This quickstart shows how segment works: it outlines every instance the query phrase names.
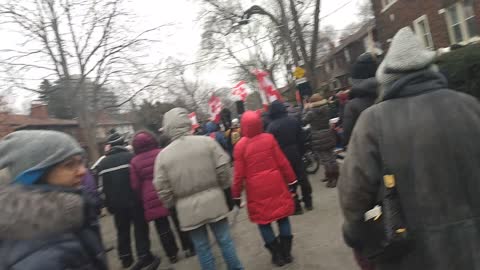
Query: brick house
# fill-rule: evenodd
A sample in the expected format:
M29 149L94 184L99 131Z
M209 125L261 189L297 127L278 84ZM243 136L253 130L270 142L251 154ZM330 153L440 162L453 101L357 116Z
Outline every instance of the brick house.
M317 74L318 86L323 89L334 90L339 90L346 89L351 87L350 72L351 66L359 56L367 51L374 51L376 47L375 39L376 33L374 20L365 24L358 30L356 32L340 41L338 47L332 47L330 52L326 55L319 59L317 67Z
M19 130L30 130L34 129L53 130L67 133L76 139L82 147L86 148L87 144L84 138L77 120L69 120L53 118L49 117L48 113L48 109L46 105L39 103L32 103L30 115L13 114L6 112L0 112L0 139L10 133ZM127 119L115 119L112 117L105 114L99 114L96 131L97 137L97 141L99 145L99 149L103 149L102 145L106 140L110 129L115 128L118 132L127 136L131 136L134 132L133 123Z
M378 40L384 49L388 48L389 41L399 29L409 25L417 34L423 42L425 46L434 49L444 48L456 44L464 45L474 41L478 41L480 32L480 0L371 0L376 22L376 26L378 30Z

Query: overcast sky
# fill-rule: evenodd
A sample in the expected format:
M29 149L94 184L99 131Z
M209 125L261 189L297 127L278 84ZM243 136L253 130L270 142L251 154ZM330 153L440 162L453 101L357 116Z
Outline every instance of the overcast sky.
M197 19L200 9L199 4L202 2L198 0L131 0L126 4L138 18L137 27L144 29L155 26L168 23L172 23L175 25L162 33L161 42L151 53L157 57L173 56L187 62L191 62L198 61L198 52L201 32L200 30L201 26ZM324 17L321 22L322 28L328 25L332 26L336 29L343 29L351 23L356 21L357 8L360 3L367 0L322 0L321 17ZM228 70L220 66L208 74L203 75L204 79L220 87L231 87L232 85ZM14 107L17 111L21 108L25 108L34 96L29 93L18 93ZM2 41L0 48L8 48L16 45L14 35L9 36L4 30L0 30L2 35ZM249 0L254 3L259 1ZM3 73L0 77L5 77ZM39 81L34 83L38 85Z

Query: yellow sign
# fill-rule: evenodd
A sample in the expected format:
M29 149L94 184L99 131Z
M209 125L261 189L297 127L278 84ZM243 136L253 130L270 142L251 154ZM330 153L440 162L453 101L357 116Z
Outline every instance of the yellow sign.
M305 77L305 71L304 69L300 67L296 67L293 73L293 75L296 79L300 79Z

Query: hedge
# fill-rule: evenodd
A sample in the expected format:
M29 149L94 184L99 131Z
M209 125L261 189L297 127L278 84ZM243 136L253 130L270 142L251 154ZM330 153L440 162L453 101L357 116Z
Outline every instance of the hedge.
M449 88L459 91L467 93L474 96L478 99L480 99L480 44L472 44L450 52L441 56L437 60L437 64L439 65L441 72L447 76L449 84Z

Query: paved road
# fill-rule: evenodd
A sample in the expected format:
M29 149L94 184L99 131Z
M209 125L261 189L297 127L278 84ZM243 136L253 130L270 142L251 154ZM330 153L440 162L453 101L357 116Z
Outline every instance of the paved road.
M318 174L310 177L314 190L314 205L315 209L300 216L295 216L291 218L294 236L293 254L295 258L294 264L275 269L327 270L343 270L358 269L354 263L351 251L344 245L340 231L342 219L338 204L337 189L326 189L320 179L323 174L321 170ZM268 251L264 249L262 241L256 225L249 222L245 209L242 209L237 217L237 221L232 228L232 232L239 256L246 269L259 270L273 269ZM152 225L151 227L152 252L161 256L163 260L160 269L191 270L200 269L196 257L185 259L181 258L177 264L173 265L169 264L159 243L158 237ZM106 244L115 246L115 231L113 227L111 217L108 216L102 219L102 230ZM114 250L109 253L109 261L112 269L121 269ZM218 248L214 246L214 252L217 258L218 269L227 269L222 261Z

